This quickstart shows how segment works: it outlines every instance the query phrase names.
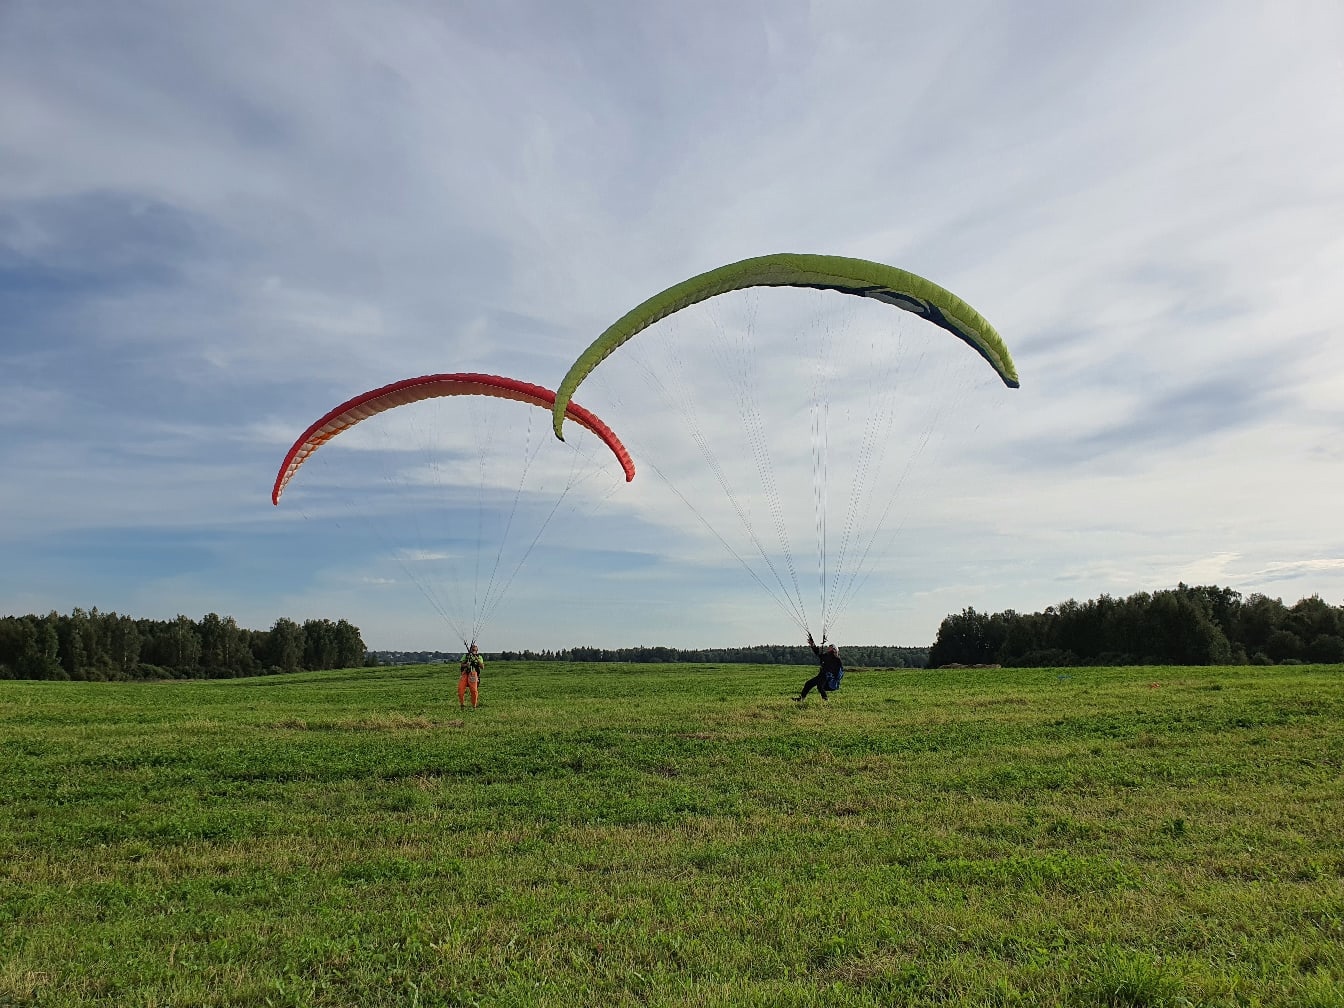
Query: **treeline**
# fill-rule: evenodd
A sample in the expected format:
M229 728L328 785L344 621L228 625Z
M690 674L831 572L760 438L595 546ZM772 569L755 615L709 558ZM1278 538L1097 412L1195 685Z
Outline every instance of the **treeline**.
M981 613L971 608L944 618L929 656L930 667L954 664L997 664L1014 667L1041 667L1158 664L1184 665L1333 663L1344 662L1344 607L1332 606L1313 594L1291 606L1258 593L1245 598L1230 588L1179 585L1175 589L1135 594L1122 599L1105 595L1086 602L1068 601L1037 613Z
M730 663L804 665L815 664L816 658L808 647L784 645L756 645L733 648L685 649L657 646L641 646L613 649L584 646L552 651L502 651L493 656L505 660L655 663ZM840 647L843 660L851 667L926 667L929 652L928 648L872 645Z
M197 622L181 615L170 621L155 621L77 608L69 615L57 614L0 617L0 679L81 680L99 681L180 678L229 678L310 670L365 666L367 652L358 628L344 620L306 620L302 625L282 617L267 632L239 628L233 618L210 613Z

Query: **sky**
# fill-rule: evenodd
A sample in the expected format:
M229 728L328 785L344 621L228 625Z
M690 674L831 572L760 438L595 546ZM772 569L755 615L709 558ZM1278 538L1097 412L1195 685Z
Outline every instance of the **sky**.
M643 333L596 370L577 394L631 446L640 475L626 486L597 455L550 439L542 411L522 428L523 448L481 452L454 413L440 414L456 453L433 503L456 529L476 507L475 563L494 564L493 530L514 541L481 642L485 650L652 644L694 648L790 641L824 625L840 643L927 645L952 611L1038 610L1061 601L1201 584L1344 605L1344 323L1344 7L1332 0L1079 4L1071 2L416 2L339 0L211 3L0 0L0 614L91 609L162 619L218 613L258 630L283 617L349 619L374 649L452 649L474 615L444 614L420 579L404 513L421 489L397 421L324 447L273 507L270 486L289 445L318 417L352 395L410 376L454 372L502 374L554 388L577 355L611 322L656 291L719 265L770 252L815 252L876 260L918 273L959 294L992 322L1013 352L1022 388L1008 391L968 349L913 316L843 295L759 291L727 296ZM804 611L800 620L744 564L733 506L788 512ZM856 502L885 514L841 611L821 615L839 541L809 542L821 513L837 533ZM867 484L845 474L876 415L884 449ZM827 466L817 477L815 423L819 373L828 391ZM735 440L759 428L778 440L763 471ZM745 333L750 378L707 342ZM536 458L537 488L492 471ZM377 471L400 481L363 492L351 474ZM755 395L746 413L728 408L744 387ZM716 458L737 483L723 495ZM696 427L718 446L697 452Z

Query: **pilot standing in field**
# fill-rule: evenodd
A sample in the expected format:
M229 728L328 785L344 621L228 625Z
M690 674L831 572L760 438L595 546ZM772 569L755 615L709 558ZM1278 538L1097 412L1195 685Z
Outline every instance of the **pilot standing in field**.
M462 656L459 664L460 674L458 688L459 708L465 710L465 695L469 690L471 699L471 705L473 709L478 707L478 695L480 676L484 666L484 661L479 652L477 644L473 642Z

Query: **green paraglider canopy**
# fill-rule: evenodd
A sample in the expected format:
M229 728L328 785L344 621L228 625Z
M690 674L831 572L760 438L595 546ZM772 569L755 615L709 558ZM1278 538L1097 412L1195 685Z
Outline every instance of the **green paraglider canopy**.
M976 350L1012 389L1020 386L1017 373L1007 347L997 331L965 301L929 280L899 268L866 260L826 255L781 253L751 258L706 272L669 288L641 303L605 330L575 361L559 386L552 411L555 434L562 439L565 410L577 387L611 353L644 329L678 311L721 294L753 287L795 287L827 290L879 300L915 314L952 333Z

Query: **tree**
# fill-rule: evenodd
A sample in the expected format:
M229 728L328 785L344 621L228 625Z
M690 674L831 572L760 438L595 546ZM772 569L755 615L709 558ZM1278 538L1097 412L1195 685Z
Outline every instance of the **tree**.
M24 649L19 662L20 678L35 679L68 679L69 675L59 662L59 642L56 624L57 615L53 612L46 618L34 618L24 632Z
M1305 651L1303 643L1300 637L1289 630L1283 629L1272 632L1265 644L1264 653L1275 662L1282 662L1289 659L1302 660L1305 656Z
M305 638L303 629L293 621L287 618L281 617L275 622L270 631L266 651L269 662L284 672L294 672L299 670L304 656Z
M1340 636L1344 631L1344 610L1332 607L1321 599L1318 594L1299 600L1289 611L1287 619L1287 628L1293 631L1304 643L1309 651L1312 644L1320 637Z
M353 668L365 666L367 658L367 649L358 628L344 619L339 619L335 626L336 654L336 668Z
M1331 634L1322 634L1314 639L1307 647L1307 656L1311 661L1319 663L1344 663L1344 637Z
M999 653L1007 638L1007 625L1010 618L1016 614L1008 613L991 616L968 607L960 613L946 617L940 626L936 640L930 652L929 663L931 667L952 664L989 664L997 662Z
M219 678L237 676L252 671L254 664L250 650L244 646L240 630L232 617L221 617L214 613L209 613L200 621L199 628L202 648L201 653L201 666L207 676Z
M51 615L56 621L61 665L72 679L87 679L88 656L85 647L85 637L84 632L88 617L83 610L76 608L69 617L57 617L55 613Z
M24 650L23 622L15 617L7 616L0 619L0 679L11 679L17 675L19 660Z
M165 663L180 674L190 675L200 670L201 642L193 621L180 613L168 627L167 635L169 660Z
M1230 637L1242 604L1242 595L1233 589L1214 586L1202 586L1192 587L1179 583L1177 590L1199 600L1211 619L1224 633Z
M1260 594L1251 594L1241 605L1234 620L1234 628L1229 636L1244 647L1248 654L1265 653L1268 640L1274 632L1284 627L1287 621L1288 612L1281 600L1269 598Z
M110 637L110 657L113 664L123 677L133 676L139 663L142 641L139 629L134 619L124 616L118 617L112 614L113 622Z
M1226 664L1232 651L1225 635L1214 623L1210 614L1210 604L1203 595L1179 590L1155 593L1149 606L1149 629L1154 659L1159 662L1186 665Z
M339 667L337 657L339 649L334 625L328 620L307 620L303 625L303 668L310 670L328 669Z

